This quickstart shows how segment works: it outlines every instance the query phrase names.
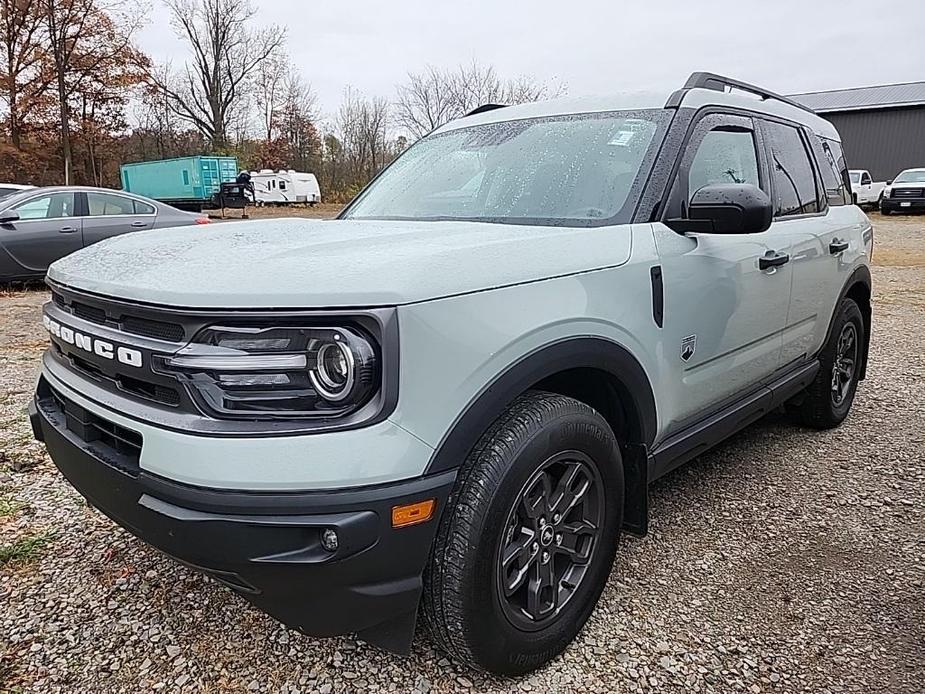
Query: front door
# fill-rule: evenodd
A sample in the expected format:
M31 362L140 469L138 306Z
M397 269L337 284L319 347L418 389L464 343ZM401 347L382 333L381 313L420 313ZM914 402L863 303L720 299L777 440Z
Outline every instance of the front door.
M773 230L751 234L678 234L659 222L653 226L662 268L665 308L663 329L667 348L664 357L672 375L664 385L673 401L668 431L681 429L693 418L754 389L778 369L782 336L790 298L791 269L787 260L790 250L787 240ZM688 201L699 188L713 183L750 183L771 194L764 156L751 118L722 114L709 114L698 122L686 147L671 192L665 218L685 216ZM781 263L765 268L761 258L777 258Z
M0 226L3 247L20 267L22 276L42 275L52 262L81 248L81 219L76 215L75 192L68 191L35 195L12 208L19 216L19 220Z

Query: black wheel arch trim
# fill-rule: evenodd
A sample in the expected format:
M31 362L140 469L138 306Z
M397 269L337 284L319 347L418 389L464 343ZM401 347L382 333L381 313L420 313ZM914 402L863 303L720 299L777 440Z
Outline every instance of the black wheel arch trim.
M861 285L866 289L868 297L872 297L872 280L870 270L865 264L855 269L841 289L830 320L823 346L829 343L841 303L852 291L856 286ZM859 306L865 321L865 327L862 345L861 365L858 378L863 381L866 377L872 321L872 306L869 302L868 306Z
M599 369L613 376L622 386L619 396L628 399L637 416L637 421L628 431L628 440L619 443L649 447L654 439L657 427L656 407L653 389L641 364L625 347L609 339L595 336L581 336L550 343L528 353L497 376L467 404L436 448L424 473L430 475L459 467L485 431L514 399L544 379L564 371L579 368Z

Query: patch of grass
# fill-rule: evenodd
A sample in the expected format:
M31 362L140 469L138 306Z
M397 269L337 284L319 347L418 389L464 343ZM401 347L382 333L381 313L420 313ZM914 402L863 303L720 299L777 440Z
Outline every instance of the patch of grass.
M4 497L0 497L0 518L12 516L18 511L23 508L24 504L21 503L9 498Z
M8 545L0 545L0 565L26 563L37 559L44 548L50 544L53 538L53 532L45 532L18 539Z

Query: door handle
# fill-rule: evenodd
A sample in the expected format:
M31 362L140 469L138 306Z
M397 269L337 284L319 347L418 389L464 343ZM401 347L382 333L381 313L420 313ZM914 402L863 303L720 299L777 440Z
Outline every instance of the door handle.
M141 227L145 227L149 225L149 223L144 221L136 221L131 223L131 227L139 228Z
M74 233L78 231L78 228L71 226L64 226L59 229L59 233Z
M769 250L765 255L759 258L759 268L763 270L784 265L790 261L790 255L785 253L777 253L779 252Z
M842 241L836 238L832 240L829 246L829 251L831 255L836 255L848 249L849 245L849 241Z

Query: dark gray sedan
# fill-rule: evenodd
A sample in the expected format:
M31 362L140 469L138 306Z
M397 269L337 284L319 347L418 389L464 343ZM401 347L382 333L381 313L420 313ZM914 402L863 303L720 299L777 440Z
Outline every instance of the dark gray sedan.
M134 231L209 223L209 218L201 214L185 212L156 201L133 194L107 189L71 186L35 188L0 197L0 281L41 279L52 262L79 249L109 237Z

